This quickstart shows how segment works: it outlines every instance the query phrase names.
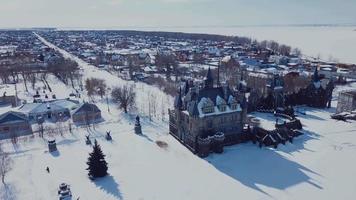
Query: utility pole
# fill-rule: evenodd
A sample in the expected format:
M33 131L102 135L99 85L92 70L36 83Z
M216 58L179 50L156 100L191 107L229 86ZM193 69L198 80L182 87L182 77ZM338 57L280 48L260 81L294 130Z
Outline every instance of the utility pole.
M106 93L106 99L108 111L110 114L109 100L108 93L110 92L111 88L106 89L109 91Z

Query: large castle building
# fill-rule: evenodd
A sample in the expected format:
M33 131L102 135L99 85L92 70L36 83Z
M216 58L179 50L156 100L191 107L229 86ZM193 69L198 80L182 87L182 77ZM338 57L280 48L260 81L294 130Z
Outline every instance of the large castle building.
M218 79L216 84L211 71L209 68L204 84L192 83L188 81L180 88L179 93L176 97L173 109L169 111L169 130L171 134L191 150L201 156L206 156L210 151L221 152L224 145L237 143L243 140L243 129L246 122L247 104L244 91L238 87L234 89L225 84L220 84Z

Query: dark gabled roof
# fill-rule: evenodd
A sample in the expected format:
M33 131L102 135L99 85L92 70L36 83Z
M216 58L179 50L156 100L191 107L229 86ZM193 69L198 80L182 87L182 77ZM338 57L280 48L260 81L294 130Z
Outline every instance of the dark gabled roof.
M7 122L20 121L28 121L27 117L23 114L18 112L10 111L5 113L1 115L0 116L0 124L7 123Z
M84 104L81 104L78 108L73 111L73 114L83 112L101 112L101 110L94 104L86 103L82 103Z
M181 92L181 88L180 88L178 96L175 98L175 100L174 104L175 108L181 109L183 106L183 104Z
M216 104L216 100L217 96L219 96L227 101L229 96L233 94L230 88L228 86L226 89L226 95L223 87L217 87L215 88L202 88L199 92L198 97L198 101L199 103L202 98L207 98L211 99L214 103L214 105Z

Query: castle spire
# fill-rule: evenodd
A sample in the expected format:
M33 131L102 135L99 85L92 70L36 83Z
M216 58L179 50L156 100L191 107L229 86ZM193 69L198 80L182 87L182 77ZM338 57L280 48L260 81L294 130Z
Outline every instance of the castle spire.
M183 104L181 92L181 86L179 90L179 95L176 97L174 107L175 105L175 108L180 110L181 109L183 108Z
M316 67L314 72L313 79L314 82L318 82L319 80L318 67Z
M214 81L210 67L209 67L206 78L205 83L205 87L209 88L213 88L214 82Z
M220 70L221 64L221 60L220 60L218 65L218 69L216 70L218 70L217 79L217 85L220 86Z

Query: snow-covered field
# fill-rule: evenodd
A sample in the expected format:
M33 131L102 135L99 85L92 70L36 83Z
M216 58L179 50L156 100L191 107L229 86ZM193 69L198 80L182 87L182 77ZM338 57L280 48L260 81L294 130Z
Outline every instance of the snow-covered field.
M174 31L192 33L206 33L226 35L246 36L260 40L274 40L291 46L300 48L305 55L316 57L320 55L323 60L336 59L341 62L356 64L356 58L355 54L356 50L356 26L328 26L322 27L318 26L314 27L292 26L261 26L263 27L255 26L246 26L244 27L195 27L149 28L136 28L139 30L145 30L149 31L153 30L158 31Z
M278 149L259 148L251 143L227 147L222 155L212 155L205 159L199 159L168 134L167 122L161 122L158 116L153 123L146 117L141 118L144 136L134 135L134 116L124 114L111 104L111 113L107 111L106 102L98 99L97 104L101 109L106 122L89 131L92 139L97 139L107 157L110 176L94 182L87 178L86 161L91 148L85 144L85 136L89 132L83 128L76 128L72 133L57 137L58 153L48 153L45 139L30 138L14 146L10 143L3 144L5 150L11 153L11 157L14 161L13 169L6 178L8 184L6 192L2 185L0 191L0 199L57 200L57 187L62 181L70 184L75 199L96 200L124 199L133 200L210 200L222 199L226 200L245 199L354 199L356 192L356 123L330 120L330 114L334 112L336 105L333 101L333 108L324 110L305 108L307 115L300 117L307 133L295 139L293 144L280 145ZM167 109L172 100L155 87L136 82L137 96L137 112L144 116L147 115L147 93L151 93L164 102L156 101ZM84 77L95 77L104 78L111 87L124 84L123 80L105 71L97 69L63 51L64 56L77 60L83 70ZM53 77L49 81L55 92L62 92L66 87ZM108 129L112 131L113 141L109 142L103 137ZM158 140L167 142L168 148L161 148L154 142ZM48 165L50 169L50 174L45 170Z

